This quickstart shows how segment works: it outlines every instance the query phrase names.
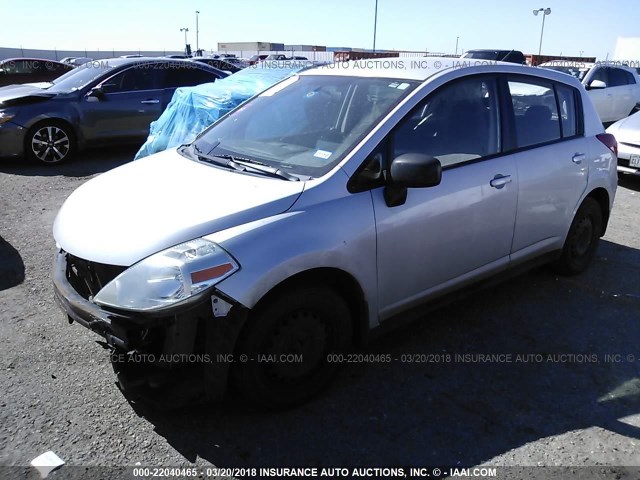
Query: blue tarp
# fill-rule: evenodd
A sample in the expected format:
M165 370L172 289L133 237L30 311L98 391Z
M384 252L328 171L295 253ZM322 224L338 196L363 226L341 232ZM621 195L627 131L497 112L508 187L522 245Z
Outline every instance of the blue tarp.
M155 153L193 141L199 133L218 119L245 101L283 79L309 66L305 63L285 63L266 62L245 69L221 80L192 87L183 87L176 90L170 103L160 117L150 125L150 133L147 140L135 156L136 160Z

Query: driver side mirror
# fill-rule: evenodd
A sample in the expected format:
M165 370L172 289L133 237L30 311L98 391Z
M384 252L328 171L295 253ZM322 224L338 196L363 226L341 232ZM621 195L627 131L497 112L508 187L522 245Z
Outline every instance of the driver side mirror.
M603 81L599 80L592 80L589 85L589 89L602 89L607 88L607 84Z
M422 188L431 187L439 185L441 181L442 169L440 161L429 155L413 153L408 153L396 157L391 163L389 170L389 174L384 192L384 196L387 206L391 207L405 204L408 188Z
M105 93L102 87L103 86L95 86L88 92L87 97L89 100L93 98L97 100L101 100L105 98Z

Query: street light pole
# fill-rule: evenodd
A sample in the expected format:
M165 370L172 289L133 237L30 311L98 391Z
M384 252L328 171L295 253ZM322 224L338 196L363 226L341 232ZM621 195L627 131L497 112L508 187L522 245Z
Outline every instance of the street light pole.
M199 30L198 17L200 12L199 11L195 11L196 15L196 51L199 51Z
M458 49L459 37L458 35L456 38L456 42L455 55L457 56Z
M189 29L185 27L186 28L180 28L180 31L183 32L184 32L185 40L184 38L185 44L185 49L184 47L185 54L186 56L187 52L187 43L188 45L187 38L187 33L189 30Z
M377 18L378 4L378 0L375 0L375 5L374 22L374 26L373 45L373 51L375 54L376 50L376 43L377 23Z
M549 8L538 8L540 9L533 10L533 14L536 16L541 12L543 12L542 17L543 18L542 23L539 46L539 51L538 56L542 55L541 54L541 49L543 37L545 18L545 17L551 13L551 9Z

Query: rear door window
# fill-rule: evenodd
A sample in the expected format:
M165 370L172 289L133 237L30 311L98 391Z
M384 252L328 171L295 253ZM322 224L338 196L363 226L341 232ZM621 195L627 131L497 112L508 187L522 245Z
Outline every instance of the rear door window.
M512 101L517 141L517 146L521 148L555 141L561 138L561 129L553 86L551 82L533 80L508 80L508 86Z
M173 65L168 65L166 69L164 69L163 88L173 88L187 86L193 86L205 83L214 82L218 77L215 73L199 68L194 64L193 66Z
M626 85L629 83L626 75L624 70L617 68L608 68L608 75L609 81L607 86L611 87L622 86Z

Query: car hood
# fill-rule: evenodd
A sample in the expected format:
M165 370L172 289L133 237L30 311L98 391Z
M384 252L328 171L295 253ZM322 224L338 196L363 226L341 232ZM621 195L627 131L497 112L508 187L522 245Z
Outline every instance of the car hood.
M189 160L172 149L119 167L89 181L80 187L65 201L56 218L53 229L54 238L61 249L83 259L111 265L129 266L154 253L186 241L235 226L281 213L289 209L303 191L305 183L240 173Z
M55 93L49 92L45 89L36 87L32 85L23 84L19 85L11 85L0 88L0 107L4 107L18 105L40 101L42 101L55 96Z
M613 134L618 142L631 143L640 145L640 112L638 112L617 122L607 128L607 132Z

